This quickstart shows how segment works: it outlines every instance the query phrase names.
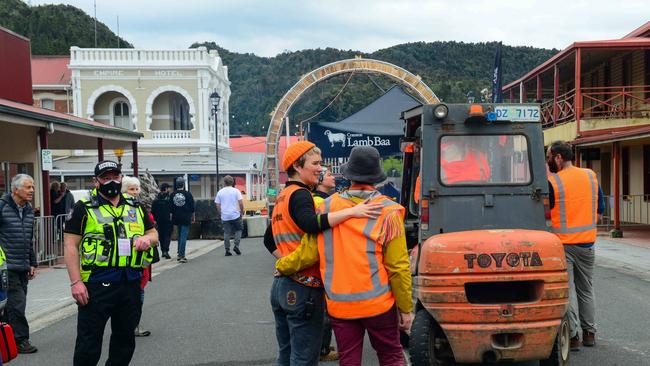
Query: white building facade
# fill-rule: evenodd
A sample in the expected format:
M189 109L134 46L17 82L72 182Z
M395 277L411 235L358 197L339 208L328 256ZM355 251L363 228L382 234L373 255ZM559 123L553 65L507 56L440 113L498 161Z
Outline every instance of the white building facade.
M252 186L261 180L263 161L261 154L232 153L229 148L229 101L231 93L227 67L223 63L216 50L209 51L205 48L169 50L119 49L88 49L72 47L70 51L70 62L73 113L78 116L141 133L145 136L137 142L141 173L147 169L161 182L172 183L175 177L184 176L188 182L188 187L196 197L209 198L216 193L215 141L218 140L220 178L227 174L235 176L242 190L261 192L260 188ZM88 182L89 165L96 161L97 152L89 150L71 150L55 161L55 167L51 174L73 182L73 186L83 188ZM113 159L119 157L123 165L123 172L129 175L132 156L130 151L107 151L104 158ZM215 91L220 97L219 107L215 115L210 97Z
M144 154L150 148L162 151L190 150L194 152L206 152L215 146L214 126L215 122L209 95L215 91L222 97L217 117L219 148L228 149L230 83L227 69L216 51L207 51L205 47L183 50L98 49L86 49L72 47L69 67L72 74L72 95L75 115L140 132L146 136L138 144Z

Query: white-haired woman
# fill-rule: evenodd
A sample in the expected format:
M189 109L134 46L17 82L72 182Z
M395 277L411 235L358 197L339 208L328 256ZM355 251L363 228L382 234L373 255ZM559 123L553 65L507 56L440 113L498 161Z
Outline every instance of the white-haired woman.
M134 198L138 198L140 193L141 187L140 180L136 177L124 176L122 180L122 192ZM141 282L141 298L142 304L144 301L144 289L149 281L151 281L151 266L144 268L142 277ZM152 333L150 331L140 327L139 322L135 330L135 336L144 337L148 336ZM147 211L150 216L152 223L154 220L149 210Z

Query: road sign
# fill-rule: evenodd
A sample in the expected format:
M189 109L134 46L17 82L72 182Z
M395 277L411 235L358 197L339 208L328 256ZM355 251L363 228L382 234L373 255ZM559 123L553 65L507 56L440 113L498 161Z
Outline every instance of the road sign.
M53 166L52 165L52 150L46 149L42 149L41 154L42 152L41 158L42 156L42 170L44 171L48 171L52 170Z

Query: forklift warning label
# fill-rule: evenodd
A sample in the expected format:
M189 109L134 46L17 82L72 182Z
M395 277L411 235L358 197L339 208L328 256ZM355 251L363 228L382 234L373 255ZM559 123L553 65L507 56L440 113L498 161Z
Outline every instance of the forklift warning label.
M482 253L478 254L474 253L464 255L464 258L467 262L467 268L474 268L475 262L481 268L487 268L494 265L496 268L500 268L504 267L504 261L507 266L514 268L521 265L525 267L534 267L543 265L541 258L537 252L514 252L510 253Z

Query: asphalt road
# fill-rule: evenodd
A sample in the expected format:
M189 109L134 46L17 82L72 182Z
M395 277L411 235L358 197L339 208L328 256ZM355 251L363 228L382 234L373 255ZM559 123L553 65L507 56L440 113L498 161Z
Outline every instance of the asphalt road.
M272 365L276 350L273 320L268 298L272 277L273 260L263 247L260 239L247 239L242 241L243 256L224 257L222 247L162 273L147 287L142 324L153 332L150 337L137 339L137 346L132 365L160 365L227 366ZM580 366L621 365L650 365L650 283L627 273L597 266L595 282L597 290L599 332L597 347L571 354L571 365ZM61 320L31 335L32 343L39 348L39 352L31 355L21 355L10 365L71 365L76 328L76 315ZM379 364L367 342L364 354L364 366ZM105 362L110 328L107 329L101 365Z

